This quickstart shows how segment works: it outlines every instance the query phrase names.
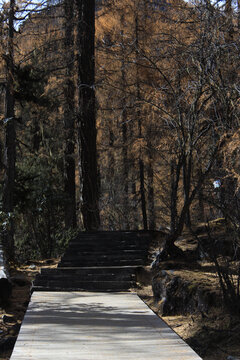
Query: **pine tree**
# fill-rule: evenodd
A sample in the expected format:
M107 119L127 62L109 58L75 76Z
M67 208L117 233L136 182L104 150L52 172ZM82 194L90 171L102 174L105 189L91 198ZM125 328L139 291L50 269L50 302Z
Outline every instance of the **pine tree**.
M97 167L97 159L96 138L97 134L96 129L95 89L95 57L94 50L95 46L94 42L95 38L95 0L76 0L76 5L78 20L77 28L78 76L78 96L79 106L77 120L77 124L79 151L80 173L80 183L82 187L82 212L84 228L87 230L95 230L99 228L100 224L99 207L98 203L99 199L99 179Z
M75 227L76 225L76 196L75 173L75 156L74 158L75 150L75 98L74 71L74 19L74 5L72 0L65 0L63 6L64 6L65 24L65 36L64 43L66 62L66 72L64 90L64 130L65 138L64 161L64 189L66 197L65 216L65 224L66 228Z
M16 0L11 0L9 4L8 30L7 53L5 54L6 66L6 79L5 102L5 131L4 154L4 162L5 172L3 192L3 212L10 214L10 218L9 225L4 242L7 254L10 259L14 258L14 226L12 217L14 208L15 173L16 153L16 141L15 118L15 114L14 107L15 103L14 94L14 49L13 47L14 31L15 1Z

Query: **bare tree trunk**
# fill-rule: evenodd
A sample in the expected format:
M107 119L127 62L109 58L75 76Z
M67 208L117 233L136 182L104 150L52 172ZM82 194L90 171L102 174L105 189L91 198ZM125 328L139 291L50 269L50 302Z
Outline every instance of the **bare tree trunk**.
M126 119L125 119L123 124L122 125L122 137L123 147L122 151L123 161L123 175L124 187L123 204L123 208L125 215L123 227L125 230L129 230L129 203L128 192L129 192L128 185L129 175L128 154L128 149L127 140L128 142L127 135L127 124L125 123ZM124 117L124 112L123 115Z
M238 7L238 29L240 29L240 0L237 1Z
M108 169L109 169L106 175L106 181L108 185L108 192L109 202L110 204L114 204L116 197L116 189L114 181L115 168L114 147L114 135L113 131L111 127L109 127L109 140L108 161ZM110 211L109 214L108 219L108 223L109 229L114 229L115 227L115 223L113 215ZM111 122L109 118L109 126L111 126Z
M154 191L154 180L153 163L153 159L150 146L150 143L148 143L148 161L147 174L148 184L147 182L148 188L148 209L149 229L151 230L155 230L156 226L156 217L155 210Z
M147 197L148 219L148 229L153 230L157 229L156 228L156 217L155 204L154 181L154 173L153 166L154 162L152 153L152 149L151 136L152 138L151 129L151 125L148 125L147 134L147 153L148 157L147 174ZM144 30L144 44L147 41L145 36L147 31L147 20L149 15L148 6L148 0L143 0L143 15L142 20L143 24L142 26Z
M75 113L74 115L75 104L74 97L75 99L74 72L74 37L73 33L74 25L74 4L72 0L64 0L65 26L65 40L66 72L66 77L64 91L65 102L64 105L64 122L65 138L64 161L64 189L66 197L65 214L65 226L67 229L71 227L76 227L76 197L75 174L75 160L74 156L75 152Z
M180 173L182 165L182 163L181 159L178 159L178 163L176 165L176 161L174 160L171 161L171 223L170 227L172 235L174 233L176 229L177 219L177 196L179 183Z
M189 200L190 186L191 182L192 166L192 158L190 153L188 156L189 157L184 157L183 162L183 177L184 195L184 201L186 204ZM188 227L192 226L191 225L190 208L191 207L189 207L186 213L186 217L185 222Z
M99 186L97 166L97 160L96 139L97 133L96 129L95 106L95 67L94 48L95 26L95 0L75 0L78 15L77 38L78 60L78 83L79 105L79 110L77 122L78 129L79 156L81 169L82 195L82 209L83 223L86 230L94 230L98 229L100 225L99 206Z
M225 5L225 11L227 14L231 14L232 10L232 0L226 0Z
M189 195L185 200L175 228L175 231L169 235L169 236L166 240L165 247L162 258L166 258L169 254L174 256L175 255L182 256L183 254L182 250L175 246L175 242L182 233L184 226L185 221L187 212L192 203L203 184L206 177L209 173L211 169L215 159L217 153L218 147L217 145L212 155L211 159L205 172L202 172L200 176L196 185Z
M132 223L131 227L134 231L134 229L138 229L139 222L138 205L138 194L136 190L136 183L138 179L138 177L136 174L136 173L138 166L132 158L130 162L129 160L129 167L131 170L131 200L132 198L131 205L131 211L133 215L132 219Z
M144 175L145 171L144 164L143 160L140 157L139 162L139 167L140 185L141 205L142 210L143 222L143 226L144 230L146 230L148 229L147 216L146 206L145 189L145 185L144 187L145 180Z
M227 19L226 21L227 27L227 40L229 41L233 40L234 27L233 24L233 13L232 4L232 0L226 0L225 5L225 11Z
M139 164L139 169L140 191L140 197L141 201L142 217L144 231L148 229L147 213L146 208L145 183L145 168L142 151L141 145L140 143L139 158L138 160ZM139 60L139 33L138 14L136 14L135 19L135 40L136 46L135 50L136 56L136 93L138 104L140 100L140 95L139 70L138 62ZM141 115L139 107L139 103L138 106L137 112L138 130L138 136L140 141L141 141L142 135L142 122Z
M15 0L10 0L9 19L8 42L8 52L6 56L6 61L7 77L5 99L5 132L4 155L4 162L5 172L3 192L3 211L6 213L12 213L14 209L15 166L16 158L16 142L15 121L14 104L15 106L14 95L14 68L13 49L14 27ZM10 221L9 228L4 239L4 244L7 256L10 260L14 258L14 226L13 219L11 216Z
M199 210L199 220L202 222L206 221L205 220L204 204L203 197L203 189L202 186L199 190L198 194ZM198 177L201 177L202 175L202 171L200 167L198 170Z
M40 133L39 135L40 129L39 122L37 117L35 117L32 119L33 123L33 131L32 146L33 152L38 152L40 147L41 138Z
M122 151L123 173L124 188L123 201L123 210L125 215L124 220L123 229L129 230L129 198L128 190L129 192L128 185L129 172L128 155L128 138L127 133L128 129L127 125L127 121L126 98L125 91L126 83L125 62L124 39L124 32L122 29L121 34L121 64L122 96L122 101L121 105L122 109L122 115L121 119L122 125L121 124L122 134ZM121 22L124 23L124 17L122 16Z

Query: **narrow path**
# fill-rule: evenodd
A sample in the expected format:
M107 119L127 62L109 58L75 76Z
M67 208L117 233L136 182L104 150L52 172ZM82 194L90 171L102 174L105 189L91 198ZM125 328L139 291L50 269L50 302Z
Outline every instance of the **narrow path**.
M196 360L201 358L141 301L136 294L132 293L69 292L34 292L12 355L11 360L114 360L158 360Z

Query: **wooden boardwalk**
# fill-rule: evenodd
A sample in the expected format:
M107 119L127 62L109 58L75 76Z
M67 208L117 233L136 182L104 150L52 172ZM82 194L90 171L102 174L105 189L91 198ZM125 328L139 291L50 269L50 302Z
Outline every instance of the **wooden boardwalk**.
M34 292L12 355L11 360L101 360L163 360L198 360L201 358L159 318L133 293L70 292Z

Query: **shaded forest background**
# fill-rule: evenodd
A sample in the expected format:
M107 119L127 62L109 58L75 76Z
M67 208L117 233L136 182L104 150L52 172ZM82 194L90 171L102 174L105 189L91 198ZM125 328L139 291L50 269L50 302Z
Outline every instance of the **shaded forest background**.
M175 243L185 227L193 229L197 224L221 217L226 220L228 230L232 230L235 249L238 254L240 225L239 182L240 171L239 164L239 49L240 1L162 1L140 0L78 1L17 1L3 2L0 15L1 47L0 79L1 99L0 107L1 129L0 141L1 201L0 221L2 240L10 256L22 261L31 258L44 258L58 255L77 230L133 230L137 229L152 230L167 229L166 254L177 253Z

